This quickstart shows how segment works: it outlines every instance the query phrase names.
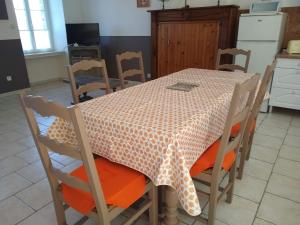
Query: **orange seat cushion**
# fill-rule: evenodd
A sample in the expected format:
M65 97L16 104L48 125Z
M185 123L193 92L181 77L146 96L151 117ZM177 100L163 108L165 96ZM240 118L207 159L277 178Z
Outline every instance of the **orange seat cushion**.
M215 163L217 155L220 145L220 140L218 140L207 149L194 164L191 169L190 172L191 177L196 176L202 172L213 167ZM233 164L236 157L236 153L232 150L228 152L227 152L224 158L224 161L222 165L222 168L227 171L230 169Z
M107 204L117 206L123 208L127 208L142 196L143 196L146 186L146 179L144 175L134 170L119 164L115 163L103 158L96 158L95 161L96 166L105 199ZM62 191L64 200L69 206L86 215L95 207L95 202L91 193L89 192L85 192L79 189L70 186L66 184L62 184ZM70 175L74 176L85 182L89 181L87 175L83 166L80 167L71 172Z
M241 124L239 123L238 123L234 125L231 130L231 136L235 137L236 136L237 136L240 130L240 128ZM256 125L256 120L254 120L252 124L250 129L250 133L253 133L255 131Z

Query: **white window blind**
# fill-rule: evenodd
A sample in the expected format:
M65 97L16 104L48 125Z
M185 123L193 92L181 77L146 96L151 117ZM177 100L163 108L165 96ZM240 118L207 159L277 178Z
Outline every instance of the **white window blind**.
M52 41L51 36L49 14L47 4L47 0L13 0L19 30L24 53L30 53L50 51L52 50Z

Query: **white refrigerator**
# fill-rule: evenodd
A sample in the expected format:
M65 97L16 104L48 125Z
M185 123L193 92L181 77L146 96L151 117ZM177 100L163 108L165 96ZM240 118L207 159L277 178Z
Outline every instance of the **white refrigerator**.
M249 66L248 71L250 73L258 73L263 75L267 65L272 63L276 55L281 49L286 19L286 14L282 13L272 13L274 14L259 15L247 14L243 14L240 16L239 25L238 35L237 48L248 50L251 50L251 54ZM235 64L243 64L245 59L241 56L237 56L235 60ZM268 112L268 101L265 101L261 109L262 112Z

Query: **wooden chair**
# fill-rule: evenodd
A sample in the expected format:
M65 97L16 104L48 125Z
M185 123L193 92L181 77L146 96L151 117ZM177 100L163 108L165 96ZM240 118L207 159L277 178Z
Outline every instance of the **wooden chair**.
M200 216L196 218L207 225L213 225L215 222L216 207L218 202L226 192L227 195L226 202L231 203L233 195L236 167L236 160L247 121L254 98L259 76L255 74L252 78L241 84L236 84L233 94L222 137L212 145L203 153L190 170L190 173L195 182L199 182L210 187L210 192L208 193L196 187L197 191L209 196L209 203L208 220ZM238 134L234 139L230 138L230 134L232 126L237 123L241 123L241 128ZM222 178L229 172L229 177L227 185L223 188L220 185ZM241 105L241 97L246 101L245 106L241 109L239 109ZM217 194L220 190L221 194Z
M243 144L241 150L241 155L238 169L238 173L237 177L238 179L242 179L245 163L246 158L248 160L250 156L251 146L252 148L252 142L255 130L256 122L257 117L259 112L269 85L272 79L276 65L276 61L275 60L272 64L267 66L264 75L262 79L255 99L251 111L247 124L243 139Z
M231 71L240 70L246 73L248 70L249 63L250 59L251 52L250 50L246 51L241 49L232 48L234 49L219 49L218 51L216 63L216 69L219 70L227 70ZM237 55L244 55L246 58L245 65L243 66L232 64L219 64L221 63L221 59L223 55L232 55L234 59Z
M119 76L119 78L121 81L121 87L124 88L125 88L125 80L126 78L138 75L140 76L141 82L145 82L145 76L143 60L142 56L142 52L124 52L124 53L116 55L116 59ZM123 62L128 60L132 60L133 59L138 59L138 63L139 65L137 69L132 69L124 70L124 66L122 64Z
M72 204L66 203L71 201L67 194L70 193L78 193L78 196L70 196L78 199L77 206L84 207L88 206L92 208L86 210L84 216L75 224L83 224L88 218L92 218L99 224L107 225L122 212L126 209L121 208L113 204L107 204L108 201L112 201L110 196L114 191L113 198L116 200L118 196L126 200L129 195L135 195L134 190L136 182L140 181L144 182L140 194L137 199L142 196L144 201L135 214L124 223L127 225L132 223L148 210L151 224L158 225L157 206L157 196L156 189L151 181L147 181L144 175L131 169L116 163L111 162L101 157L94 159L85 129L85 125L78 106L74 106L67 108L55 103L45 100L41 97L28 96L23 92L20 99L39 153L49 181L53 198L58 225L66 225L65 210L69 207L74 208ZM76 137L76 144L63 143L49 138L40 132L35 116L35 112L44 117L54 116L69 122L73 126ZM71 173L67 173L53 166L47 151L52 151L82 161L82 165ZM119 171L125 174L130 172L130 176L128 179L128 183L111 185L108 181L119 174ZM109 173L108 168L115 168L114 174ZM102 179L104 175L107 179ZM67 192L70 190L74 192ZM128 195L122 193L129 193Z
M85 93L92 91L97 91L95 90L104 89L108 94L110 90L110 86L106 67L106 64L104 60L99 61L95 60L82 60L72 65L68 65L68 74L71 86L71 88L74 104L81 102L80 96ZM76 80L76 73L80 71L87 71L92 69L94 68L99 68L103 77L103 79L100 77L98 78L104 81L103 82L95 80L93 82L82 84L84 85L78 85L77 81Z

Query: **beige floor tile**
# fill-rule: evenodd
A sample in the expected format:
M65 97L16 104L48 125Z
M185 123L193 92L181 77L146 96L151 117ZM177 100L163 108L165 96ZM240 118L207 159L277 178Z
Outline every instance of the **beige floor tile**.
M265 125L266 126L261 126L257 129L256 133L257 131L258 133L266 135L280 138L284 138L285 137L287 132L286 129L279 128Z
M297 136L299 137L300 135L300 127L296 127L290 126L288 132L288 133L292 135Z
M253 141L253 143L259 145L275 149L280 149L281 145L282 145L283 139L281 138L272 137L267 135L264 135L259 133L255 133Z
M254 144L252 146L251 153L251 157L255 159L256 159L270 163L274 163L276 160L278 154L278 150Z
M284 121L273 119L268 119L266 118L262 123L261 127L262 126L275 127L285 129L287 130L290 124L290 122Z
M294 202L277 196L266 193L263 198L262 202L259 208L257 216L258 217L271 222L277 225L294 225L299 224L300 218L300 204Z
M258 204L255 203L249 200L242 198L238 196L234 195L233 200L231 204L226 203L226 202L221 200L219 204L218 205L216 216L217 219L227 224L234 225L252 225L252 224L254 220L258 205ZM204 211L207 215L208 210L207 206Z
M35 184L20 192L16 194L16 196L28 205L34 209L37 210L43 207L52 201L51 191L47 178Z
M285 146L286 145L297 147L299 148L300 146L300 138L297 136L292 135L288 134L285 139L284 142Z
M26 166L27 164L27 162L22 159L19 158L14 156L10 156L10 157L4 159L0 161L0 177L4 176L8 174L16 171Z
M229 225L218 220L216 220L215 223L215 225ZM196 222L192 225L207 225L203 223L198 221L194 221Z
M254 225L274 225L274 224L267 221L263 220L259 218L256 218L253 224Z
M17 171L17 173L24 177L30 181L34 183L35 183L46 177L46 173L45 172L42 164L41 161L37 161L37 162L31 164ZM53 166L58 167L56 168L60 168L64 167L62 165L58 163L52 162Z
M292 178L300 179L300 162L293 161L285 159L278 158L275 164L273 171L276 173L283 175L288 176Z
M279 196L290 199L291 200L296 201L300 203L300 180L291 178L277 174L273 173L269 181L266 191Z
M31 148L35 146L35 144L32 136L30 135L26 137L19 140L18 139L18 143L21 143L19 144L29 147L27 148Z
M279 153L279 157L292 160L299 161L300 163L300 146L296 147L289 146L285 145L283 145Z
M51 155L51 158L57 162L65 166L69 165L70 164L75 161L75 159L67 156L56 153L55 153Z
M34 147L30 149L17 154L16 156L21 158L25 160L26 162L31 163L35 162L41 159L40 158L37 148L36 150L36 147Z
M1 142L0 149L0 160L10 156L12 156L21 152L25 151L27 148L28 147L15 142L10 142L0 141Z
M10 174L1 178L0 179L0 200L2 200L24 189L32 184L32 183L15 173Z
M300 116L296 117L294 117L291 122L291 126L300 128Z
M192 225L195 221L195 218L189 215L182 210L183 211L179 211L179 220L184 223L188 225Z
M239 196L253 201L259 203L262 198L267 182L263 180L252 177L245 174L243 177L243 179L241 180L236 179L235 184L234 193Z
M258 160L250 158L248 161L246 161L244 170L244 174L248 175L264 180L268 180L272 170L272 164L268 163Z
M15 197L11 197L9 198L4 200L0 202L0 224L7 225L14 225L16 224L30 215L34 212L31 208L27 206Z
M57 225L56 218L54 210L53 204L49 204L32 215L24 220L20 223L17 225Z
M0 135L0 141L11 142L17 141L25 137L21 134L15 131L9 131Z
M292 116L289 114L282 112L284 113L273 112L275 113L267 113L265 119L278 120L282 121L289 122L292 120Z

